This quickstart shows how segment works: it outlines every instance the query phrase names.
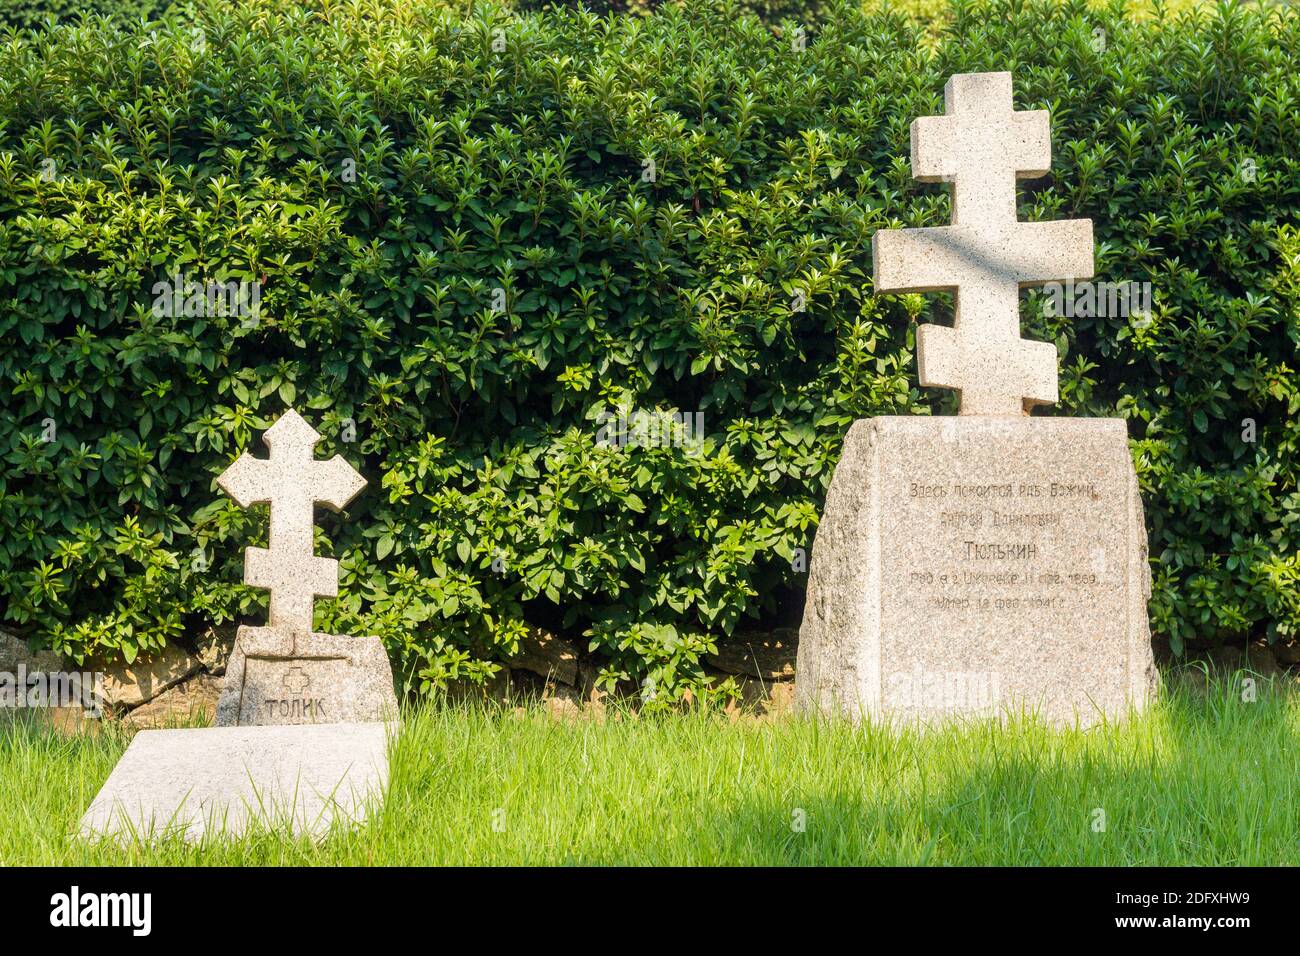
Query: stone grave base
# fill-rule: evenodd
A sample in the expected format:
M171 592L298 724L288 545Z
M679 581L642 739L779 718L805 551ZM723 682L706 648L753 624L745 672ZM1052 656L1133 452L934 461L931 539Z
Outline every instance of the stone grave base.
M804 708L913 724L1032 713L1051 723L1088 725L1145 706L1157 681L1146 616L1150 585L1143 512L1122 420L965 416L943 418L884 416L859 421L848 431L814 544L796 668L798 701Z
M137 839L147 841L181 834L187 841L236 836L257 829L289 830L295 835L323 836L333 824L357 825L381 805L388 780L387 745L395 724L364 723L352 724L149 730L138 733L80 822L82 838L112 837L123 843Z
M242 625L228 662L216 716L216 726L330 724L350 722L381 722L397 719L398 711L390 662L379 637L353 637L315 633L296 634L276 628Z

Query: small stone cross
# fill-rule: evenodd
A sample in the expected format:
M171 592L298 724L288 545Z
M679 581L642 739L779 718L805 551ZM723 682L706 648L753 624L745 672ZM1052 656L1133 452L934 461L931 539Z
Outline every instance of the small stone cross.
M301 695L304 690L310 685L311 681L310 677L299 667L291 667L288 672L282 679L282 685L287 688L290 692L296 696Z
M921 324L916 335L920 384L960 389L962 415L1022 415L1034 404L1053 404L1058 398L1056 346L1020 338L1019 290L1049 281L1091 277L1093 273L1092 221L1019 222L1016 217L1016 179L1043 176L1051 169L1050 126L1048 111L1014 111L1010 72L952 75L945 88L945 115L916 118L911 127L911 161L913 176L921 182L952 182L952 226L878 231L873 238L874 279L876 292L955 291L954 327Z
M314 504L321 503L336 511L346 506L364 487L366 482L340 455L326 461L316 461L312 450L321 437L295 410L289 408L262 437L270 452L268 459L258 459L245 452L218 477L218 485L242 507L265 502L271 504L268 549L249 547L245 553L245 583L270 590L268 626L296 634L310 634L315 597L336 597L338 586L338 561L313 555Z

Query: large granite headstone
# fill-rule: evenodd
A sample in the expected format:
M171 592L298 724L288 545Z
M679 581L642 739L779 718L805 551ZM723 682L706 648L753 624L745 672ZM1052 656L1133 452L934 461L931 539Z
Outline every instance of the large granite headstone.
M1030 407L1057 401L1056 347L1020 338L1018 296L1025 285L1092 275L1092 232L1089 220L1025 223L1016 220L1015 177L1043 176L1051 166L1048 113L1013 111L1010 73L954 75L945 89L946 116L918 118L911 128L913 174L920 180L952 182L953 226L877 232L873 241L877 292L952 290L956 306L953 328L921 325L917 338L920 383L960 389L959 417L885 417L858 421L849 432L831 484L813 553L797 663L799 701L805 708L914 723L1031 712L1057 724L1088 724L1146 705L1156 681L1145 608L1150 586L1143 514L1124 424L1120 420L1028 417Z
M336 823L357 824L382 801L388 778L386 748L398 715L390 663L378 638L353 638L311 632L314 598L337 594L338 563L313 554L314 505L340 510L364 488L365 481L339 456L321 463L312 452L320 436L291 408L263 435L271 456L261 460L244 453L217 481L240 505L271 504L268 548L248 548L245 560L246 583L271 589L268 625L241 627L227 667L215 728L143 731L137 735L82 819L82 835L144 840L177 833L190 841L219 834L234 836L254 827L318 835Z

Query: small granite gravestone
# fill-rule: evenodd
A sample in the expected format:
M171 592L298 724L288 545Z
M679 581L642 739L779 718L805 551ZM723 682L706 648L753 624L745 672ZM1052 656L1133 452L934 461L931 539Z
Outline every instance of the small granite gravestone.
M350 638L311 632L314 597L337 594L337 561L313 555L313 509L317 501L341 510L366 482L340 456L318 463L312 452L320 436L291 408L264 434L271 456L263 461L243 454L217 481L240 505L271 504L269 547L246 550L245 581L271 590L268 625L240 628L227 668L216 728L143 731L137 735L82 820L82 835L148 839L176 833L191 841L215 834L236 835L251 827L286 828L295 833L321 834L336 822L357 823L382 800L387 781L387 744L397 709L390 664L378 638Z
M243 453L218 479L219 486L243 507L268 502L271 511L268 549L249 547L245 553L245 579L248 584L271 589L266 627L240 626L217 710L217 726L330 723L389 720L397 715L390 662L378 638L353 638L311 632L314 598L337 596L338 561L313 554L313 507L318 502L338 512L365 486L365 481L340 455L324 462L315 460L313 450L320 436L291 408L263 436L271 455L264 461Z
M1016 219L1015 177L1042 176L1050 169L1049 114L1013 111L1010 73L954 75L945 88L946 116L918 118L911 129L913 174L920 180L952 182L953 226L877 232L873 241L876 292L953 290L956 308L953 328L922 324L917 337L920 383L960 389L959 418L883 417L859 421L849 430L831 485L814 549L797 662L799 702L805 707L920 723L947 718L1032 712L1051 722L1087 724L1146 705L1156 680L1145 609L1150 587L1143 513L1123 422L1114 419L1028 418L1030 407L1057 401L1056 347L1020 338L1018 296L1025 285L1092 275L1091 221L1023 223Z

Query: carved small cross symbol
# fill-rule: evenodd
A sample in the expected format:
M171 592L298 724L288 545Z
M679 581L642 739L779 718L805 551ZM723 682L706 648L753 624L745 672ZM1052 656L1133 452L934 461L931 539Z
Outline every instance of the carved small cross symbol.
M303 692L311 683L310 677L299 667L296 666L291 668L287 674L282 678L282 685L288 689L294 696L300 696Z
M1016 178L1044 176L1050 169L1050 125L1047 111L1013 111L1010 73L954 74L945 87L945 115L916 118L911 127L911 164L914 177L922 182L952 182L952 226L878 231L873 238L875 289L880 292L916 292L954 290L956 307L953 328L923 324L916 336L920 384L960 389L962 415L1020 415L1036 404L1051 404L1058 400L1057 359L1054 345L1020 338L1019 289L1048 281L1090 277L1093 273L1092 221L1019 222L1016 217Z
M310 634L315 596L336 597L338 586L337 560L313 555L314 504L320 503L336 511L346 506L365 486L365 480L339 455L327 461L315 461L312 449L321 437L291 408L262 436L271 456L260 460L245 452L218 477L218 485L241 506L270 503L270 536L267 549L249 547L245 554L245 582L251 585L271 589L268 625L296 634Z

